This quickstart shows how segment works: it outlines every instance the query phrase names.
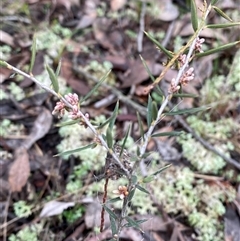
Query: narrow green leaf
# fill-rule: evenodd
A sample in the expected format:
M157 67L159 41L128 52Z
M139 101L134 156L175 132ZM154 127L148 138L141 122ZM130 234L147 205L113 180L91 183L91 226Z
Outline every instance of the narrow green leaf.
M196 112L204 111L211 108L212 107L208 107L202 106L204 107L193 108L185 109L176 111L172 111L164 114L167 116L171 116L176 115L189 114L198 113Z
M103 205L103 207L110 216L111 217L116 221L117 219L117 217L115 213L105 205Z
M81 99L80 103L82 103L88 99L95 91L96 93L96 91L100 86L106 79L110 73L111 71L110 69L99 81L93 88L90 92Z
M113 142L112 131L110 127L108 127L106 133L106 137L108 146L111 150L113 147Z
M144 177L142 180L143 183L148 183L153 181L153 179L154 181L156 177L154 175L151 175Z
M125 220L129 223L127 223L127 227L134 227L139 229L140 228L138 223L134 220L127 216L126 218L125 216Z
M164 132L152 134L152 137L169 136L179 136L184 133L181 131L173 131L171 132Z
M158 174L162 172L171 166L173 164L168 164L166 165L158 170L158 171L153 173L152 175L156 176Z
M153 83L155 80L155 79L150 70L146 62L141 55L139 55L142 62L146 70L152 81Z
M137 189L133 188L130 192L128 196L127 197L128 202L130 202L132 199L135 193L135 190Z
M58 82L57 77L52 68L49 67L51 66L46 65L46 68L48 72L53 88L57 94L58 92L59 94L59 86Z
M156 120L157 119L158 111L157 103L154 101L152 103L152 120Z
M136 175L132 175L131 180L132 184L135 185L136 184L138 179Z
M136 187L137 189L147 194L150 194L146 189L137 184Z
M61 127L69 125L73 125L74 124L79 123L79 120L72 120L70 121L64 122L56 124L55 126L57 127Z
M155 38L154 40L154 37L149 34L148 33L144 31L144 32L149 39L155 44L156 44L158 48L170 58L174 57L173 56L173 54L159 43Z
M96 143L92 143L90 144L86 146L85 146L75 149L67 151L54 155L54 157L59 156L65 155L69 155L77 152L83 151L83 150L96 147L97 144Z
M195 98L199 97L199 95L188 93L177 93L173 94L173 97L188 98Z
M126 227L134 227L139 229L139 224L143 223L147 221L148 221L148 219L136 220L131 219L131 221L129 217L124 218L126 219L128 223L125 224ZM144 232L141 230L140 228L141 232Z
M117 234L117 228L116 221L110 214L110 223L112 234L113 235Z
M107 203L114 203L120 201L121 201L123 200L119 197L115 197L117 198L113 198L107 201Z
M33 38L31 50L31 58L29 70L29 73L32 74L33 67L35 62L36 52L36 37L34 34Z
M7 68L8 68L8 66L7 62L6 62L2 60L0 60L0 66Z
M213 9L222 17L231 22L233 22L233 20L225 13L220 9L217 7L216 6L212 6Z
M123 143L121 147L121 150L119 156L121 158L123 152L126 144L127 139L128 139L132 124L130 124L128 128L127 132L124 138Z
M229 43L225 45L220 46L210 50L206 51L202 53L198 53L197 52L196 57L201 57L209 55L220 52L224 50L228 49L237 45L238 44L240 44L240 41L234 41L236 42Z
M147 124L149 128L152 122L152 99L150 93L148 99L147 114Z
M141 138L143 139L144 142L145 140L143 127L143 124L140 116L138 112L137 113L138 124L139 126Z
M211 0L211 5L213 5L217 3L219 1L217 0Z
M110 118L109 118L104 122L99 125L96 129L99 129L97 130L101 129L109 123L113 117L112 115Z
M225 28L237 26L240 26L240 22L231 22L233 23L229 23L215 24L211 24L205 26L208 28L214 29L221 28Z
M57 67L55 75L58 76L59 76L61 68L61 62L62 64L61 58L60 60Z
M119 101L116 102L118 103L116 103L114 111L113 111L111 120L109 124L109 127L112 131L118 114L119 108Z
M192 26L195 32L196 30L197 32L198 26L198 21L197 8L195 0L191 0L191 18Z

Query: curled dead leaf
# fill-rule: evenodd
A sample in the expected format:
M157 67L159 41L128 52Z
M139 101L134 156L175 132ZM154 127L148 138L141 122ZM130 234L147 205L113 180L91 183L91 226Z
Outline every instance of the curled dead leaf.
M30 174L29 156L26 149L22 147L19 147L15 152L15 159L11 167L10 168L8 180L10 187L11 191L14 192L20 192L27 182L28 178Z

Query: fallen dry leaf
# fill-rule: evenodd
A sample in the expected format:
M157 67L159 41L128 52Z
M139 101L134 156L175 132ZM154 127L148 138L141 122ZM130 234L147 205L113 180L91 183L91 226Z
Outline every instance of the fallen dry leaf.
M15 154L15 159L11 167L10 168L8 180L10 187L11 191L14 192L20 192L27 182L28 178L30 174L29 155L28 157L27 149L23 147L19 147L21 148L16 149Z
M73 202L61 202L53 200L45 204L40 214L40 217L48 217L57 215L61 214L64 210L70 207L72 207L76 204Z
M51 126L53 117L49 110L45 109L47 108L42 108L42 109L40 112L40 113L34 123L34 125L29 136L28 137L23 143L23 146L27 149L29 149L36 141L40 139L47 134Z
M14 40L14 38L9 34L1 30L0 29L1 42L6 44L12 47L15 47Z

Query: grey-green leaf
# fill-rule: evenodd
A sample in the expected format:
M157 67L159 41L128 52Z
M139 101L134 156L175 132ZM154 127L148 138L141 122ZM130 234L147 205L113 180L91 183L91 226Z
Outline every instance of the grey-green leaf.
M204 111L211 108L212 107L207 107L203 106L203 107L192 108L186 109L176 111L172 111L164 114L167 116L179 115L186 114L192 114L202 111Z
M59 156L66 155L70 155L77 152L83 151L83 150L96 147L97 144L95 143L91 143L91 144L78 148L71 150L67 151L54 155L54 157Z
M144 142L145 140L143 127L143 124L140 116L138 112L137 113L138 124L139 126L141 138L143 139Z
M215 24L210 24L205 26L208 28L214 29L221 28L226 28L231 27L240 26L240 22L232 22L230 23Z
M103 205L103 207L110 216L116 221L117 219L117 217L115 213L105 205Z
M96 91L99 87L106 79L110 73L111 71L110 69L99 81L93 88L90 92L81 99L80 103L82 103L88 99L95 91L96 93Z
M190 0L191 2L191 18L192 26L195 32L196 30L197 32L198 26L198 19L197 12L197 8L195 0Z
M29 73L32 74L33 67L35 62L36 52L36 37L34 34L31 50L31 58L29 70Z
M211 7L222 17L231 22L233 21L229 16L220 9L218 7L214 6Z
M107 143L109 148L112 149L113 147L113 142L112 131L110 127L108 127L106 133L106 137Z
M181 131L173 131L171 132L164 132L152 134L152 137L169 136L179 136L184 133Z
M240 44L240 41L234 41L236 42L229 43L225 45L220 46L210 50L206 51L202 53L198 53L197 52L196 57L201 57L209 55L220 52L224 50L228 49L237 45L238 44Z
M59 92L59 86L58 82L57 77L52 68L49 68L51 67L47 65L46 68L48 72L48 74L50 78L54 91L57 93Z
M174 57L173 56L173 54L164 47L155 39L154 38L154 37L149 34L148 33L144 31L144 32L149 39L155 44L156 44L158 48L170 58Z
M149 95L148 99L147 112L147 124L149 128L152 122L152 99L150 95Z
M136 187L137 189L147 194L150 194L146 189L137 184Z

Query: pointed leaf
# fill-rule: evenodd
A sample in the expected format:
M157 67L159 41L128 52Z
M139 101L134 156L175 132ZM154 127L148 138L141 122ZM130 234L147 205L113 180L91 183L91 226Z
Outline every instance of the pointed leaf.
M112 234L113 235L117 234L117 230L116 221L110 214L110 223Z
M156 44L158 48L170 58L174 57L173 56L173 54L164 47L155 39L154 38L154 37L149 34L148 33L144 31L144 32L149 39L155 44Z
M32 74L32 70L35 62L36 52L36 37L34 34L31 50L31 60L29 69L29 73Z
M105 205L103 205L103 207L110 216L111 217L116 221L117 219L117 217L115 213Z
M231 22L233 21L229 16L220 9L218 7L214 6L211 7L222 17Z
M143 183L148 183L153 181L153 179L154 181L156 177L154 175L151 175L144 177L142 180Z
M97 144L95 143L91 143L91 144L75 149L67 151L54 155L54 157L59 156L66 155L70 155L74 153L82 151L86 149L93 148L95 148Z
M79 102L82 103L88 99L95 91L96 93L96 91L99 87L106 79L110 73L111 71L110 69L99 81L88 94L84 96L84 98Z
M131 180L132 184L135 185L136 184L138 179L136 175L132 175Z
M208 28L214 29L221 28L226 28L231 27L240 26L240 22L232 22L230 23L215 24L210 24L205 26Z
M146 189L137 184L136 187L137 189L147 194L150 194Z
M158 174L162 172L171 166L173 164L168 164L166 165L158 170L158 171L152 174L152 175L156 176Z
M164 132L152 134L152 137L169 136L179 136L184 133L182 132L184 131L173 131L171 132Z
M154 101L152 103L152 120L156 120L157 119L158 111L157 103Z
M141 55L139 55L142 62L146 70L152 81L153 83L155 80L155 79L151 72L150 73L150 69L148 67L146 62Z
M135 190L137 189L133 188L130 192L128 196L127 197L128 202L130 202L132 199L135 193Z
M111 120L109 124L109 127L112 131L118 114L119 108L119 101L117 101L114 111L113 111Z
M197 32L198 26L198 19L197 12L197 8L195 0L190 0L191 2L191 18L192 26L195 32L196 30Z
M211 0L211 5L213 5L219 1L217 0Z
M123 200L119 197L115 197L117 198L113 198L107 201L107 203L114 203L120 201L121 201Z
M110 127L108 127L106 133L106 137L107 143L109 148L112 149L113 147L113 142L112 131Z
M137 113L138 124L139 126L141 138L143 139L144 142L145 140L143 127L143 124L140 116L138 112Z
M173 97L188 98L195 98L199 97L199 95L187 93L175 93L177 94L173 94Z
M58 123L54 126L58 127L61 127L69 125L73 125L80 122L78 121L80 120L73 120L64 122L60 123Z
M167 116L171 116L176 115L189 114L198 113L196 112L204 111L211 108L212 107L203 107L205 106L196 108L185 109L176 111L172 111L164 114Z
M227 49L235 46L240 43L240 41L236 41L225 45L220 46L216 48L206 51L202 53L198 53L197 52L196 57L201 57L209 55L220 52Z
M125 220L128 222L124 225L127 227L132 227L136 228L142 232L143 233L145 232L140 228L139 224L141 224L139 222L134 220L127 216L126 218L125 216Z
M127 139L128 139L132 124L130 124L128 128L127 132L124 138L123 143L121 147L121 149L119 157L121 158L123 152L126 144Z
M55 92L58 93L59 91L59 86L58 82L57 77L52 68L49 68L51 67L47 65L46 68L48 72L50 80L51 80L52 85Z
M55 75L58 76L59 76L61 68L61 65L62 61L60 60L57 67Z
M147 114L147 124L149 128L152 122L152 99L150 95L149 95L148 99Z

